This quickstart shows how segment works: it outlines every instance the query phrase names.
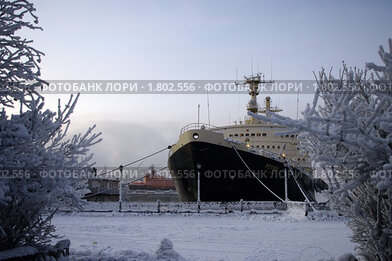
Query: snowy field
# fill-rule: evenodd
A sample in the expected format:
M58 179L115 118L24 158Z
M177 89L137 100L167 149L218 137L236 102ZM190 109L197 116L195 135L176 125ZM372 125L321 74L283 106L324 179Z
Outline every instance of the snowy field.
M163 239L169 239L174 245L174 250L187 260L277 260L281 261L292 260L326 260L353 251L354 246L349 240L350 231L345 225L344 221L326 214L305 218L299 218L294 215L287 214L275 215L271 214L259 215L241 214L237 213L225 215L205 214L146 214L114 213L81 213L59 214L54 217L53 224L58 228L58 233L71 240L71 254L76 255L88 256L97 256L108 255L114 257L127 250L135 251L139 253L144 252L145 256L151 256L155 253ZM132 260L149 260L141 257Z

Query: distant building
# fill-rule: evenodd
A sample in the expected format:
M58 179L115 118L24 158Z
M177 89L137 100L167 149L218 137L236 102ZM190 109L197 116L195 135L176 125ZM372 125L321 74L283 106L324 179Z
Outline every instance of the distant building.
M152 167L150 171L141 181L138 181L127 184L123 180L122 201L145 202L155 202L159 200L162 202L173 202L180 201L172 179L157 175L154 169ZM91 191L83 197L88 201L101 202L110 201L119 201L119 179L97 178L91 178L88 182L88 189Z
M88 180L88 188L90 191L90 193L88 193L83 197L88 201L102 202L105 201L118 201L119 199L119 181L114 179L97 178L93 178Z
M140 181L133 182L128 185L129 190L127 193L127 201L148 202L154 202L158 200L162 202L172 202L179 201L179 197L172 179L157 175L154 169L155 168L151 168L150 173L145 176L145 178Z

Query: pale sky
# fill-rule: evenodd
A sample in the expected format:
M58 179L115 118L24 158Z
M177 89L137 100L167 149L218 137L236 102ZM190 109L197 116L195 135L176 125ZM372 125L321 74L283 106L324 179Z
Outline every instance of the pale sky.
M235 79L237 68L239 79L251 72L250 60L252 56L254 71L261 71L270 79L272 63L272 78L276 80L300 80L313 79L313 71L318 71L322 65L326 68L333 67L336 76L343 60L349 65L363 67L365 62L380 62L377 52L379 44L386 45L388 37L392 37L392 1L357 1L351 0L313 1L198 1L142 0L138 1L120 0L113 1L93 0L36 0L34 1L42 31L30 32L26 35L34 40L34 46L46 54L41 64L43 80L174 80ZM115 95L102 94L98 95L82 95L72 118L72 131L82 131L91 125L97 124L97 130L103 132L103 142L93 149L97 166L117 167L176 142L181 127L197 120L197 105L201 104L201 121L207 122L206 95L149 95L131 94ZM248 95L228 94L209 95L210 103L211 124L225 125L245 115ZM296 118L296 95L271 95L274 103L282 107L284 115ZM166 166L167 152L142 164ZM55 102L60 96L65 103L67 95L46 95L47 107L55 109ZM311 101L312 95L300 95L300 111ZM260 104L265 95L260 94L259 98Z

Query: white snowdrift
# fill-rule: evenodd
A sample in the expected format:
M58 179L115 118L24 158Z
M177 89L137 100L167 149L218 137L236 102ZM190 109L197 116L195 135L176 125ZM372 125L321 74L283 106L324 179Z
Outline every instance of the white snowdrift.
M69 260L74 261L83 261L87 260L92 261L147 261L183 261L187 260L182 257L175 251L173 247L173 243L168 239L163 239L160 244L159 248L156 250L155 254L151 255L145 252L138 252L130 250L121 251L118 253L113 253L107 252L95 246L89 249L82 251L71 252Z

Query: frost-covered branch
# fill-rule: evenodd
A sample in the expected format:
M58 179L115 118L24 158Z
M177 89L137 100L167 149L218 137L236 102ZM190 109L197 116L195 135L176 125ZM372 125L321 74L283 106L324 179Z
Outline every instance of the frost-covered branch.
M32 3L25 0L18 0L14 1L0 1L0 104L7 107L13 107L15 101L20 101L25 105L30 106L32 100L30 95L39 96L36 89L47 83L40 79L41 72L38 65L41 61L41 58L44 54L31 46L32 42L17 35L20 29L42 29L34 24L38 23L38 17L34 14L35 10ZM28 17L34 21L27 21Z
M333 207L339 212L350 218L349 226L353 231L353 241L359 243L359 248L362 254L370 260L392 260L392 217L391 213L392 205L392 50L392 42L389 38L389 53L380 46L379 53L384 65L380 66L373 63L368 63L366 69L350 68L345 63L337 78L323 69L318 74L316 78L318 86L312 105L308 105L304 112L304 120L295 120L269 112L266 116L249 113L249 115L258 119L290 127L290 131L278 135L300 132L301 146L310 155L311 159L333 176L323 176L330 184L329 197Z

